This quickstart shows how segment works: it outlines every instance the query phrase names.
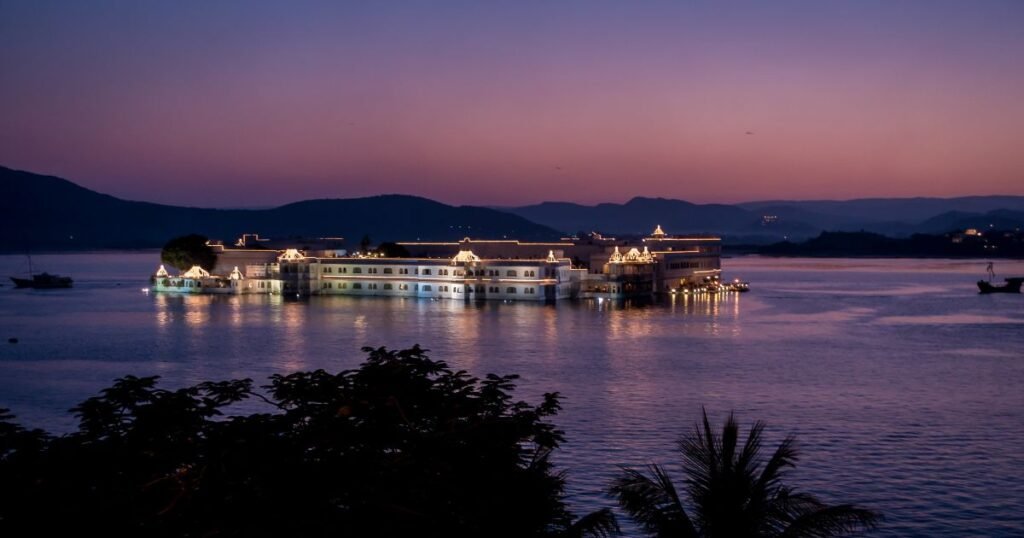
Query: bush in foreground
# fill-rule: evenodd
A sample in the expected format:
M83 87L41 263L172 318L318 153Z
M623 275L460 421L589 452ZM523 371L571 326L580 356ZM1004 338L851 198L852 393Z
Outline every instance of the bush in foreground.
M548 458L563 436L547 419L559 410L558 394L546 394L536 406L512 398L514 376L489 376L481 380L428 358L420 347L400 351L367 348L370 357L357 369L334 374L321 370L273 376L265 392L254 389L251 379L209 383L176 390L159 389L156 377L125 377L73 410L81 421L77 431L62 438L20 428L8 414L0 412L0 535L191 536L201 537L242 536L449 536L606 536L618 531L610 511L600 511L575 521L563 502L564 477L553 470ZM226 417L229 406L250 398L264 399L270 412Z

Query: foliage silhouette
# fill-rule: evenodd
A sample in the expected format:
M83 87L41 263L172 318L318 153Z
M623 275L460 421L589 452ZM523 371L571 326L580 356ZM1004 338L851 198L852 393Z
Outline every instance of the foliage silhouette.
M321 370L273 376L263 392L253 387L251 379L205 383L176 390L159 389L156 377L125 377L73 409L79 420L78 431L61 437L23 429L4 411L0 418L0 536L56 535L233 537L238 536L347 536L364 537L439 536L453 537L610 536L619 531L608 509L575 520L563 501L564 476L554 470L548 458L562 440L562 433L547 420L559 411L559 394L546 394L536 406L512 398L515 376L489 375L480 380L430 358L417 346L401 351L365 348L369 358L357 369L334 374ZM240 401L250 406L266 403L268 412L226 416Z
M410 252L402 245L392 242L384 242L377 247L374 252L383 257L394 258L407 258L411 256Z
M165 244L161 252L161 262L182 270L190 269L193 265L198 265L209 271L214 268L217 258L212 248L207 245L207 237L195 234L173 238Z
M610 492L641 529L650 536L687 538L822 537L842 536L873 528L880 515L869 510L848 504L829 506L808 494L798 492L782 483L786 469L795 465L798 455L793 437L786 438L765 462L760 456L764 423L755 422L743 445L739 446L739 427L731 413L718 436L713 432L705 410L702 424L697 425L691 434L682 438L679 444L686 487L687 504L664 468L655 464L649 465L646 472L625 468L611 485Z

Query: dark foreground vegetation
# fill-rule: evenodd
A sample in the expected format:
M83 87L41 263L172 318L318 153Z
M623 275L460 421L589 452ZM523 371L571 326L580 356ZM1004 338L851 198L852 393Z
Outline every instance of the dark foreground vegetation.
M420 347L405 350L365 349L370 357L357 369L333 374L321 370L273 376L269 385L257 388L250 379L206 383L175 390L159 389L156 377L125 377L73 409L80 422L76 432L61 436L21 428L5 410L0 410L0 536L310 537L323 536L384 537L424 536L567 537L618 535L619 528L610 509L575 518L564 502L565 475L553 468L549 458L564 436L549 420L559 409L559 394L547 394L535 405L512 398L515 376L494 376L478 379L427 357ZM731 417L718 437L705 417L703 427L681 442L688 498L682 497L661 467L652 466L647 473L626 469L609 489L629 516L652 536L839 536L872 527L876 514L854 506L828 506L781 484L782 471L797 461L790 438L764 463L759 458L761 424L755 425L742 447L737 444L738 429ZM237 406L241 403L266 406L265 411L242 415Z
M843 536L874 527L879 514L850 504L828 505L812 495L797 491L783 483L785 471L798 461L794 437L786 438L765 461L761 456L763 423L755 423L741 445L738 424L730 413L720 435L716 435L705 412L702 424L678 442L685 482L677 486L663 467L652 463L645 471L625 469L609 489L621 506L649 536L687 538L710 537L810 537Z

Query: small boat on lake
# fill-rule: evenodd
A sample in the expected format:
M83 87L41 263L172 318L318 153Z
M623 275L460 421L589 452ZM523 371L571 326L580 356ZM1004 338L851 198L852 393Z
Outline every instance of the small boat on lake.
M73 281L71 277L45 273L31 275L31 278L24 278L10 277L16 288L51 289L64 288L68 288L72 287Z
M32 269L32 265L31 256L27 256L29 278L10 277L16 288L49 289L69 288L72 287L73 281L71 277L47 273L46 272L35 274Z
M981 294L1000 293L1021 293L1021 288L1024 283L1024 277L1004 278L1006 283L1002 285L993 285L990 281L980 280L977 283Z

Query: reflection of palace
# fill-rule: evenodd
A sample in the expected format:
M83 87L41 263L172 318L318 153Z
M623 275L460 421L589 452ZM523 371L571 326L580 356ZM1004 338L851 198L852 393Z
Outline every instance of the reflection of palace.
M331 244L274 249L256 235L245 235L232 247L211 243L218 256L212 274L197 266L178 276L171 276L162 265L154 277L154 291L190 293L333 295L372 295L473 300L493 299L539 301L594 297L615 298L644 296L696 289L723 291L734 288L720 285L720 239L716 237L671 237L658 226L650 236L625 241L593 234L582 239L574 238L549 243L473 240L467 238L458 242L398 242L412 257L383 257L359 254L351 255ZM264 242L255 249L249 242Z

